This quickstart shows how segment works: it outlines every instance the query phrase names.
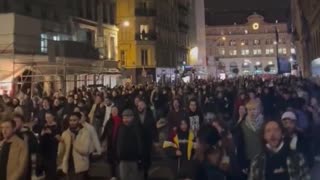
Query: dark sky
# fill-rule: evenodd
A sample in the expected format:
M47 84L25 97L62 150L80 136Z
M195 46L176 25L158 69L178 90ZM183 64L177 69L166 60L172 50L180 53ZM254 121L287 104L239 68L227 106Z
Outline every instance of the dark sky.
M288 21L289 11L289 0L205 0L206 12L206 21L207 25L224 25L233 24L234 22L239 23L245 23L247 16L256 12L264 16L265 16L266 21L273 22L276 20L283 22Z

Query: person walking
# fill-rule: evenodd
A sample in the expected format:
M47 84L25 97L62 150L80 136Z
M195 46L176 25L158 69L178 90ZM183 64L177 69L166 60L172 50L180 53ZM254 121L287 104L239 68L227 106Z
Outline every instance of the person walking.
M16 125L15 121L11 120L6 120L1 123L1 130L3 138L3 139L0 143L0 179L3 180L20 180L26 176L27 169L28 165L28 148L25 142L15 134L14 130L15 130Z
M148 180L148 173L149 169L151 166L151 155L153 148L153 143L158 142L158 134L156 126L156 121L155 123L154 117L151 110L150 109L146 107L146 103L144 101L140 101L138 104L138 113L137 118L138 116L137 122L141 128L143 140L143 146L144 154L143 158L144 178L146 180Z
M119 129L122 123L122 120L120 116L119 115L119 111L117 107L113 106L111 110L111 116L106 125L104 130L104 134L102 135L101 140L102 142L106 141L107 143L107 159L109 163L111 166L111 174L114 179L117 177L116 169L118 164L117 151L117 141L118 137Z
M122 115L123 119L123 123L120 125L118 137L117 142L117 153L120 163L119 162L120 178L122 180L142 180L141 171L143 169L142 165L143 153L143 142L141 130L138 125L134 122L134 114L132 110L128 109L123 111Z
M38 146L38 141L36 137L30 129L26 126L24 126L25 119L24 118L24 117L18 114L16 114L15 116L14 114L13 120L14 120L16 124L15 131L16 135L20 138L27 144L28 148L28 168L26 172L26 175L25 180L31 180L32 172L32 158L31 158L33 154L36 154Z
M40 156L42 161L41 164L43 167L45 174L45 179L48 180L53 180L57 179L56 172L57 166L56 162L57 156L58 145L60 138L60 129L58 125L55 120L55 116L50 112L45 113L45 118L46 122L41 131L39 147L40 149Z
M262 139L264 147L264 151L252 160L251 165L250 172L248 180L291 180L295 179L300 180L310 180L309 170L307 166L303 156L292 150L285 145L283 137L284 133L284 130L280 122L272 120L265 123L262 127Z
M81 124L81 114L76 112L75 112L70 115L69 120L69 128L63 132L59 145L58 152L58 161L59 167L66 176L67 180L86 180L89 168L89 164L90 150L92 149L90 139L90 132L85 128Z

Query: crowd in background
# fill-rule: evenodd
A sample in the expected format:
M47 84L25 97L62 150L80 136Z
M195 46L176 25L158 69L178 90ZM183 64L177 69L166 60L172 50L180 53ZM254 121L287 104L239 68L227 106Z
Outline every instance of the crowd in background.
M210 80L197 80L193 82L168 86L151 84L141 85L127 84L123 86L95 88L84 87L70 92L66 95L58 92L46 97L26 94L19 98L14 98L4 94L0 99L0 110L2 137L0 155L0 180L10 180L31 179L32 171L32 155L36 155L36 175L51 180L62 178L79 180L88 178L88 172L92 163L98 159L109 163L112 179L130 180L149 179L149 172L156 155L163 159L172 159L177 161L177 167L174 171L174 176L178 179L211 180L246 180L306 180L310 179L309 171L320 158L320 103L320 87L310 80L294 77L274 77L267 79L256 77L247 77L220 81Z

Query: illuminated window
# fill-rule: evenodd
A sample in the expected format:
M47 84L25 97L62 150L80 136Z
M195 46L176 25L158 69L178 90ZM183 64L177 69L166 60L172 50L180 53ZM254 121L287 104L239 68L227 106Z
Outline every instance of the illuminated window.
M48 38L47 34L41 34L41 52L43 53L47 53L48 49Z
M237 44L235 40L230 40L229 45L232 46L236 46Z
M121 65L125 65L126 59L126 54L125 50L121 50L120 53L120 59Z
M229 50L229 55L234 56L238 55L237 54L237 50Z
M141 65L144 66L148 66L148 50L146 49L142 49L141 52Z
M287 49L285 48L279 48L278 53L281 54L285 54L283 55L287 54Z
M249 49L242 49L241 51L241 55L249 55L250 53Z
M274 54L274 49L272 48L267 48L266 51L266 55L273 54Z
M295 48L291 48L291 54L296 54L296 49Z
M254 45L260 45L260 40L256 40L258 39L254 40Z
M225 49L220 49L219 52L219 54L223 56L224 54L225 56Z
M261 55L262 53L261 49L254 49L253 51L253 55Z

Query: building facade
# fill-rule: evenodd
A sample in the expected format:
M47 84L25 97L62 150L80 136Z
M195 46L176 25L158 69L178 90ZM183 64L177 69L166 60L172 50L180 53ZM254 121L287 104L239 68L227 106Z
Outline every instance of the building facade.
M294 42L297 48L297 55L302 73L306 78L312 75L316 76L320 75L320 14L320 1L316 0L291 0L291 17L293 36Z
M146 0L117 0L117 23L119 26L119 57L123 71L123 75L134 82L138 82L158 80L162 78L171 79L175 76L174 72L177 67L182 65L188 61L190 28L189 20L192 15L190 8L191 4L191 0L172 0L168 1Z
M118 74L117 65L117 34L118 30L115 24L115 4L108 0L93 1L89 0L78 1L74 0L40 1L16 1L0 0L0 23L7 26L0 26L0 60L7 66L1 66L0 71L0 90L13 91L18 91L26 88L33 89L38 86L43 91L49 94L56 90L68 91L83 85L107 84L111 86L115 85Z
M295 50L292 45L291 40L291 34L288 33L288 26L284 23L273 23L265 22L263 17L257 14L253 14L247 18L247 23L222 26L207 26L206 31L206 39L209 76L217 77L221 74L231 77L238 75L248 75L268 73L276 74L280 68L277 66L281 66L282 71L290 71L290 61L294 61Z

